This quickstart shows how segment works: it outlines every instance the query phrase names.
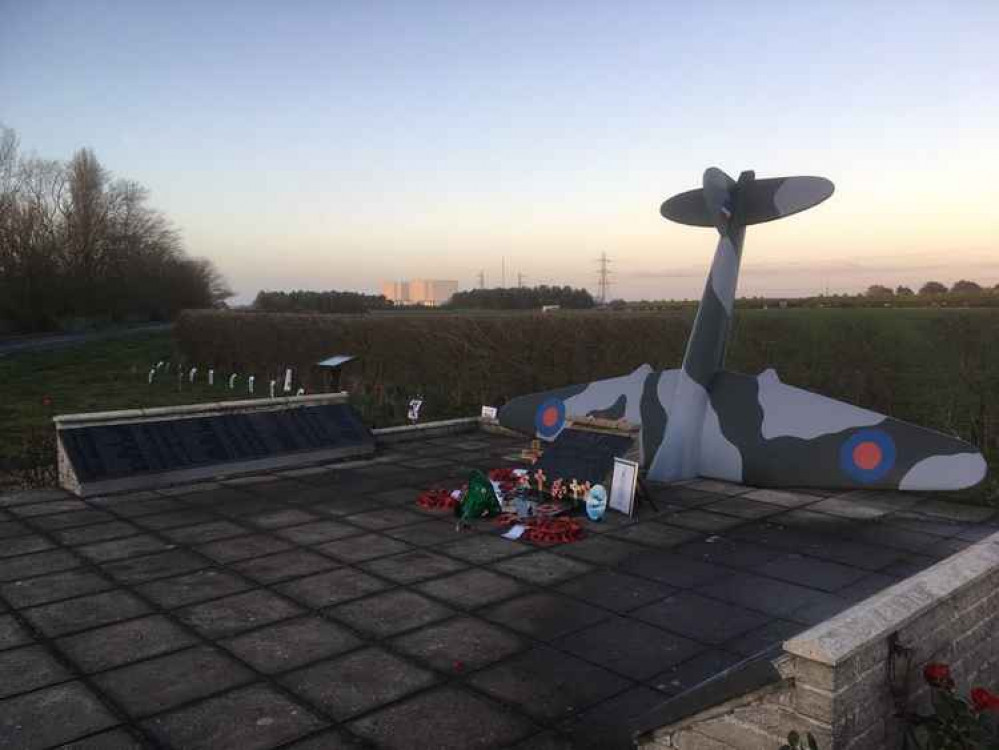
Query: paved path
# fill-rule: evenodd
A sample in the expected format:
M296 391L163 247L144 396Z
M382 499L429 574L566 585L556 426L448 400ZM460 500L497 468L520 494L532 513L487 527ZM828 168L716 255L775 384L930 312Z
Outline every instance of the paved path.
M81 500L56 490L0 495L0 742L6 748L47 748L78 740L88 748L264 749L395 748L551 750L629 748L629 722L669 698L995 531L996 510L895 493L774 492L709 481L653 489L657 507L642 505L635 520L613 513L601 524L588 523L584 541L546 549L504 539L491 521L456 533L453 516L422 510L414 502L421 487L459 485L473 468L501 467L519 442L473 433L388 447L376 460L148 492Z
M94 341L117 338L139 334L169 331L172 327L172 323L160 323L90 332L19 337L7 339L0 339L0 357L25 352L32 352L54 350L82 344Z

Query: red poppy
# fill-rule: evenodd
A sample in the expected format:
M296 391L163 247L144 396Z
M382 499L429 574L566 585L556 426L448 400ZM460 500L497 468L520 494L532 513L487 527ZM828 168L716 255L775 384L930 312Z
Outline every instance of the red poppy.
M979 687L971 690L970 696L975 712L990 711L999 711L999 697L988 690L984 688Z
M939 663L930 663L925 666L923 672L924 678L928 684L934 687L943 688L952 687L954 683L951 675L950 668L947 664Z
M514 473L514 469L510 468L494 468L489 471L489 478L490 480L502 483L515 481L517 477Z

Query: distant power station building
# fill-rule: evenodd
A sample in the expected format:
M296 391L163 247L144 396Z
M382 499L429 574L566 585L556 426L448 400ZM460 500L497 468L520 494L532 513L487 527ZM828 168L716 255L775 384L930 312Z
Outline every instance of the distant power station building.
M458 290L458 282L449 280L433 280L419 279L408 281L394 281L382 283L382 294L389 300L398 305L420 305L433 307L446 304Z

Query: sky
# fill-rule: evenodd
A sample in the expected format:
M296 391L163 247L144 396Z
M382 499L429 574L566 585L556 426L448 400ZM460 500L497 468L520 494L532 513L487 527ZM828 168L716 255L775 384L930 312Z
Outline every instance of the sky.
M782 2L592 2L563 0L348 2L0 0L0 123L17 131L24 151L64 160L80 147L92 147L105 168L149 187L152 202L180 229L189 254L213 260L245 303L261 289L349 289L376 293L384 279L450 278L469 289L483 270L487 287L517 282L597 287L597 256L611 257L611 297L629 299L698 298L716 241L713 230L670 224L657 211L665 197L698 186L704 168L715 165L734 175L751 168L760 177L814 173L836 183L834 197L808 213L748 229L739 294L788 296L862 291L871 283L920 285L925 280L999 282L999 44L999 3L994 0Z

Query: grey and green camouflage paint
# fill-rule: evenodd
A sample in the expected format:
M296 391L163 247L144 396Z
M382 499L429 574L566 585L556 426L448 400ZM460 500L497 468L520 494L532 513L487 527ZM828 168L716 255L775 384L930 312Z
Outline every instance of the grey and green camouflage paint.
M641 461L651 479L668 483L701 476L767 487L878 488L909 490L950 490L973 486L983 479L987 467L979 450L964 441L784 384L771 369L755 377L728 372L723 369L746 227L791 215L815 206L833 194L833 183L821 177L795 177L755 180L754 172L743 172L736 182L719 169L710 168L704 172L702 188L681 193L662 203L661 214L674 222L717 229L719 240L680 370L656 371L646 364L628 375L514 398L500 410L499 421L507 427L553 441L570 418L588 416L623 418L641 427Z

